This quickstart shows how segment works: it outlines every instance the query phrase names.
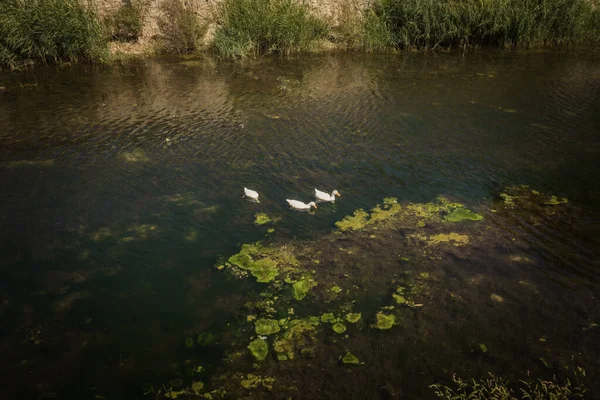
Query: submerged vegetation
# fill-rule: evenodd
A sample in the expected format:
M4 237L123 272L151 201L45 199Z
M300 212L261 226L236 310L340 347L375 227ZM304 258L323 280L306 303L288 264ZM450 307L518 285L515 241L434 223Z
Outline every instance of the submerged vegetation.
M342 368L358 368L397 348L393 343L412 329L420 329L425 342L439 340L414 320L438 324L450 305L458 317L483 301L493 307L506 307L511 300L502 298L491 290L483 293L452 289L438 278L444 274L444 264L456 258L471 258L473 247L492 249L505 243L504 231L494 226L497 217L509 221L532 218L536 215L553 216L569 207L566 199L545 195L524 186L509 189L491 203L474 206L477 212L441 196L431 203L401 203L390 197L369 211L359 210L338 223L338 230L317 241L288 241L284 243L257 243L243 245L240 251L218 267L241 279L252 273L260 285L259 293L249 295L231 327L238 334L225 354L230 362L211 383L214 388L234 397L243 397L247 390L272 390L276 398L288 398L298 394L298 386L314 377L287 373L289 363L297 366L307 364L332 367L332 363ZM444 399L488 398L491 392L509 400L518 397L534 399L559 398L579 398L584 392L583 385L557 379L529 380L516 387L513 380L492 377L486 380L463 381L455 377L450 386L432 385L429 390ZM478 324L470 334L480 339L467 344L469 351L483 363L489 358L503 360L499 344L482 333ZM504 280L498 288L504 290L511 284ZM517 290L530 290L516 281ZM377 254L379 258L374 261L367 255ZM379 248L393 249L390 255ZM263 383L266 376L269 380L266 387ZM481 278L474 278L471 282L480 282ZM377 344L369 344L376 336ZM501 258L511 263L512 258ZM540 367L548 368L546 361Z
M568 379L563 383L559 382L555 377L551 380L546 380L538 379L537 381L523 380L519 381L518 389L516 391L509 382L490 373L487 379L474 380L468 381L461 378L455 375L452 379L452 387L434 383L431 387L438 398L446 400L481 399L514 400L518 399L529 400L556 400L583 399L586 391L580 384L574 384Z
M4 67L12 69L16 69L32 63L56 63L86 61L101 61L107 57L107 47L103 28L97 13L91 2L86 2L82 0L5 0L0 3L0 68Z

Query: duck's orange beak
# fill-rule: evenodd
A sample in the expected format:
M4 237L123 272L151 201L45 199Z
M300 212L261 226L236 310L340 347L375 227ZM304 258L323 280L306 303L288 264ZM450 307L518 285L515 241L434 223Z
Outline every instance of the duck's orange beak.
M340 197L341 195L342 194L336 193L336 196Z

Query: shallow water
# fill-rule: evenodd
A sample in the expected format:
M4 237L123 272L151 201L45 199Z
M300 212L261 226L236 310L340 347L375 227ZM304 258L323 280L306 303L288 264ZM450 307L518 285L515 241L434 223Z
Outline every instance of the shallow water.
M207 58L151 59L124 65L39 68L23 73L0 73L0 173L0 240L0 322L1 375L8 398L142 398L142 382L163 383L178 376L172 371L187 358L184 338L227 326L249 294L263 287L248 280L233 280L213 266L237 251L240 245L269 237L279 241L320 238L335 228L334 223L358 208L371 208L389 195L401 202L429 202L441 194L473 206L489 202L508 186L525 184L539 191L567 198L577 211L559 226L542 219L533 224L499 220L496 226L519 239L530 254L538 254L530 275L540 287L554 288L541 296L559 317L571 313L581 336L600 328L582 329L600 321L597 303L600 199L599 161L600 151L600 60L596 55L541 53L482 52L473 54L424 54L391 56L341 55L303 56L297 59L268 58L242 64L220 63ZM390 368L406 374L396 388L406 398L423 398L425 385L436 382L450 366L437 365L432 347L422 342L420 351L431 356L430 367L415 371L402 351L370 372L380 378ZM564 325L549 312L533 319L527 307L515 309L510 319L493 321L483 331L507 330L510 338L536 330L527 323ZM563 348L586 354L588 385L597 389L600 348L559 328ZM515 271L481 266L485 249L468 262L458 260L445 267L447 276L460 277L474 269L483 277L513 276ZM286 197L309 202L314 188L342 193L335 205L322 205L312 214L288 210ZM465 349L451 321L439 328L437 339L447 338L448 360ZM223 343L204 354L210 373L223 370L221 360L228 347ZM531 367L520 359L521 344L515 344L511 354L483 364L498 364L498 374L513 361L525 369ZM252 224L257 211L278 219L273 233ZM259 205L240 199L244 185L262 193ZM566 258L552 251L561 240L572 246ZM486 326L485 309L471 319ZM458 292L464 285L460 279L449 283ZM384 260L380 248L368 257ZM373 393L373 398L396 398L388 394ZM346 379L332 372L334 383ZM465 367L476 375L483 372L477 368ZM338 391L344 399L354 392Z

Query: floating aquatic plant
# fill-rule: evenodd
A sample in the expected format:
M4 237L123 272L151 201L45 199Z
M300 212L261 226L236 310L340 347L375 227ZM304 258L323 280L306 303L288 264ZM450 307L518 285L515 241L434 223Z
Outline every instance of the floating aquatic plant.
M340 231L357 230L364 228L364 226L368 224L368 220L369 214L365 211L361 209L356 210L352 216L348 216L340 221L336 222L337 227Z
M316 286L316 282L309 278L305 278L298 281L293 284L293 292L295 300L300 300L304 299L312 287Z
M204 388L204 383L200 381L194 381L191 386L191 390L195 395L199 395L202 391Z
M568 200L565 198L558 198L558 197L553 195L549 200L544 203L546 205L555 205L564 204L568 203Z
M336 321L337 320L333 313L326 313L322 315L321 314L320 321L326 323L332 323Z
M359 359L350 352L349 351L343 356L342 361L345 364L359 364Z
M209 345L213 343L215 340L215 336L210 332L204 332L200 334L199 334L197 338L197 344L201 346Z
M391 329L392 327L395 322L395 316L393 315L387 315L379 311L376 315L376 323L372 326L375 328L382 330Z
M361 318L361 313L349 313L347 314L346 315L346 320L350 323L357 323Z
M468 220L473 221L478 221L483 219L482 215L475 213L468 209L463 207L460 207L455 209L450 213L443 218L450 222L459 222Z
M255 332L259 335L268 335L276 333L280 331L280 326L276 320L272 319L263 319L265 318L256 320L255 325Z
M333 324L332 328L334 332L340 334L345 332L347 328L346 327L344 324L338 322L334 324Z
M255 216L254 224L257 226L261 226L266 224L272 222L272 219L265 213L256 213Z
M250 351L253 356L259 361L264 360L268 354L268 343L264 340L259 338L251 342L247 347Z

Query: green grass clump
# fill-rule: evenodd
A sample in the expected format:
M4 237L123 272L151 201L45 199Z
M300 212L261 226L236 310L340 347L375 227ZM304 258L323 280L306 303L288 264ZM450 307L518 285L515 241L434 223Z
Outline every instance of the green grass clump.
M218 55L224 58L240 58L271 53L288 54L308 50L314 47L316 41L325 37L328 32L327 24L312 14L307 6L295 0L225 0L219 4L217 17L220 26L216 32L214 40L214 47Z
M91 2L87 2L76 0L1 0L0 5L0 68L17 69L33 62L44 63L53 63L87 61L98 61L104 59L107 54L107 45L104 35L104 31L96 11Z
M364 27L359 33L361 43L363 48L375 50L388 49L431 49L456 46L464 47L490 44L502 47L548 47L598 43L600 39L600 10L588 0L382 0L369 10L364 17Z
M145 17L147 8L147 0L138 0L125 3L108 14L104 17L103 22L106 28L109 39L114 41L127 42L137 41L143 30Z
M201 23L198 17L192 9L186 6L182 0L163 0L160 5L160 14L157 20L158 27L160 32L159 39L161 50L168 53L174 53L181 54L199 50L202 45L202 41L207 31L207 24Z

